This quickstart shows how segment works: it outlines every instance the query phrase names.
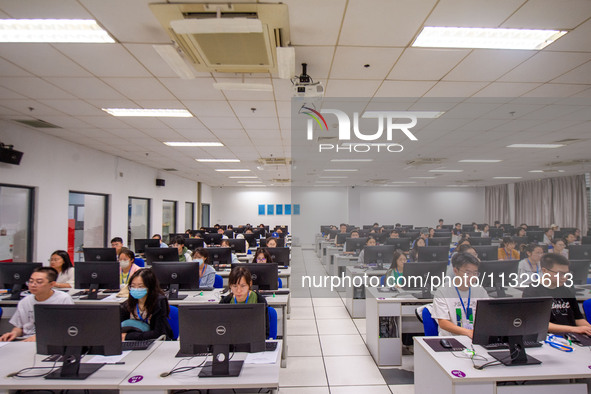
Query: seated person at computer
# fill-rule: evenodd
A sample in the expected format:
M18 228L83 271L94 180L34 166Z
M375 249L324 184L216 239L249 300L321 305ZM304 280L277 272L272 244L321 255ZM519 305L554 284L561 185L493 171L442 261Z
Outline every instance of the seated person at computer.
M120 237L114 237L111 241L110 243L112 248L114 248L116 249L116 253L119 254L121 250L122 247L123 249L123 239Z
M160 287L156 276L151 269L145 268L137 271L131 276L129 286L129 298L120 305L120 319L122 323L122 340L142 340L155 339L165 334L166 338L172 338L172 331L167 319L170 312L168 301Z
M549 248L549 252L562 255L568 259L569 255L569 252L567 248L566 250L566 243L563 239L559 238L557 239L553 239L552 241L552 245L553 247L551 251Z
M376 246L377 244L376 240L374 237L370 236L367 240L365 246ZM361 250L358 257L358 264L365 264L364 261L364 250Z
M28 282L28 287L31 294L20 300L17 306L16 311L9 321L14 327L11 331L0 336L0 342L14 341L17 337L26 337L25 341L35 341L35 323L34 306L37 304L75 304L69 294L61 291L53 290L55 286L58 273L54 268L48 267L39 267L34 270Z
M179 259L179 261L184 262L191 262L191 253L185 245L185 241L183 236L178 236L174 237L170 246L178 249Z
M409 258L411 262L417 262L418 260L418 249L421 247L425 247L426 245L425 239L418 237L414 242L412 247L409 252Z
M135 258L134 253L130 250L126 248L122 248L120 252L118 257L120 269L120 287L122 288L128 285L130 277L137 271L141 268L133 262Z
M352 230L350 234L350 238L359 238L359 231L357 230ZM352 251L348 252L345 250L347 249L346 240L345 243L343 245L344 254L353 254L356 253Z
M273 237L270 237L266 239L266 247L273 247L273 248L277 247L277 239Z
M456 246L452 252L451 257L460 251L460 248L465 245L471 245L468 234L462 234L461 238L458 241Z
M420 231L420 232L419 238L412 243L411 248L412 248L417 241L418 239L422 239L424 241L425 245L422 246L428 246L429 230L426 228L422 228Z
M461 223L455 223L454 227L452 230L452 235L459 236L462 234L462 227Z
M540 262L542 255L544 254L542 246L535 244L530 244L525 247L525 252L527 257L519 262L518 269L518 278L519 284L528 285L534 280L539 277L541 269Z
M439 219L438 222L438 226L437 224L436 229L443 229L444 221L443 219Z
M580 244L582 240L581 230L578 228L576 228L574 232L575 240L574 242L576 242Z
M228 236L223 232L225 232L223 228L218 228L217 230L217 234L221 234L222 235L222 239L228 239Z
M236 267L229 274L228 282L231 293L220 300L220 304L243 304L260 303L265 305L266 338L269 338L269 321L267 313L267 304L266 299L257 292L252 289L252 276L250 271L244 266Z
M256 250L256 251L253 258L253 263L272 263L272 257L269 252L266 249L260 248Z
M193 253L192 258L192 262L199 262L199 288L213 288L214 286L216 271L212 266L208 264L209 254L206 248L201 247L196 249Z
M573 233L569 233L565 236L564 240L566 241L566 245L567 249L570 245L572 245L576 244L576 237L574 233L573 231Z
M517 260L520 258L520 254L515 248L516 244L514 240L510 237L504 237L498 250L498 260Z
M487 224L484 224L482 229L481 232L481 237L484 238L489 238L490 236L490 232L489 234L490 228L491 227Z
M389 238L400 238L400 231L396 229L395 229L391 231L390 230Z
M387 271L385 275L385 286L389 287L393 287L398 285L398 278L402 277L405 263L407 262L407 258L405 254L400 250L396 250L393 255L392 263L390 267Z
M343 223L342 222L339 226L339 233L347 233L347 231L348 227L347 224Z
M220 244L221 247L226 247L231 248L230 243L228 239L223 239ZM231 253L231 263L239 263L239 261L235 253Z
M429 228L428 231L428 238L434 238L435 236L435 229L433 228Z
M57 250L52 253L49 261L51 267L55 269L58 273L58 275L55 286L57 288L73 288L75 279L74 268L68 253L63 250Z
M552 241L554 237L554 231L552 228L548 228L544 233L543 239L543 243L546 245L548 245L550 247L552 245Z
M458 253L452 259L452 266L455 277L460 277L462 280L455 279L455 285L452 281L451 287L447 284L438 288L434 294L432 317L437 320L439 327L439 336L464 335L472 338L473 332L473 326L476 310L476 303L478 299L482 299L489 298L485 289L481 287L471 287L471 278L478 276L479 260L472 255L465 253Z
M159 247L162 248L166 248L169 246L166 243L162 242L162 238L160 234L154 234L152 237L152 239L156 239L160 241L160 243Z
M521 227L516 230L515 235L517 237L526 237L527 235L526 230L522 227Z
M467 253L472 255L478 259L480 261L478 254L475 249L474 249L470 243L462 243L464 244L458 246L456 249L457 253Z
M591 336L591 325L586 320L582 314L577 301L572 287L567 287L567 283L569 270L569 261L563 255L549 253L542 255L541 262L541 273L544 279L538 286L531 285L523 291L523 297L554 297L549 323L548 332L556 334L569 333L574 333L585 334Z

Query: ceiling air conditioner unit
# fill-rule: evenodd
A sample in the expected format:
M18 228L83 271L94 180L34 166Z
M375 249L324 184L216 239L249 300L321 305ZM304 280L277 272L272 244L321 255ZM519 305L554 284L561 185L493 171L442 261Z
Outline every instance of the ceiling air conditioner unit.
M198 72L248 73L278 73L277 47L287 47L290 43L289 22L287 4L190 4L168 3L166 4L150 4L150 8L167 32L193 65Z

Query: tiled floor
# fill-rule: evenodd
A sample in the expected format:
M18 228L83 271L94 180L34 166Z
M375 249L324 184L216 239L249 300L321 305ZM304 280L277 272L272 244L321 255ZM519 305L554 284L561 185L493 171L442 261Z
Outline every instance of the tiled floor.
M287 367L280 370L280 394L289 394L414 394L414 385L388 385L373 360L365 344L365 319L351 319L346 309L340 294L321 289L306 289L301 287L301 275L326 275L324 268L313 250L292 247L291 314L287 323L288 333L288 358ZM403 369L413 370L412 356L403 356Z

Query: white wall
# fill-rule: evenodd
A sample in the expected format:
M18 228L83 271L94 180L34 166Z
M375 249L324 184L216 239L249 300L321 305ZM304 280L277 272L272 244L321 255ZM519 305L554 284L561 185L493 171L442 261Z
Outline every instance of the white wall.
M25 152L20 166L0 164L0 183L36 187L34 246L34 261L46 261L54 249L67 249L68 191L90 192L106 194L110 196L109 237L120 236L127 242L128 196L151 198L151 226L150 233L161 233L162 219L162 199L177 201L177 231L184 231L184 202L197 202L197 183L183 178L56 138L12 123L0 121L0 141L6 144L14 144L15 149ZM155 187L155 178L165 179L166 187Z

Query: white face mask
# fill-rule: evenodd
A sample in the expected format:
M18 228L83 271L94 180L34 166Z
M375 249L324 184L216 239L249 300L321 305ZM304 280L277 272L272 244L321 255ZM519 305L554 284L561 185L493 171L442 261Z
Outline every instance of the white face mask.
M129 267L130 265L130 261L128 260L120 260L119 263L120 263L120 267L123 269L125 269Z

